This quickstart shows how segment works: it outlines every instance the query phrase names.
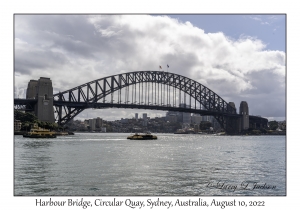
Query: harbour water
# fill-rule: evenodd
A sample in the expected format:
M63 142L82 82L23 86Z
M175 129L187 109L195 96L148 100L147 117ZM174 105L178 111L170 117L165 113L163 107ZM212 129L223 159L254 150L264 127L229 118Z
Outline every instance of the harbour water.
M126 137L131 134L89 133L77 133L73 136L59 136L55 139L32 139L14 135L14 196L37 196L199 196L230 195L271 196L286 196L286 136L233 136L156 134L159 140L137 141L127 140Z

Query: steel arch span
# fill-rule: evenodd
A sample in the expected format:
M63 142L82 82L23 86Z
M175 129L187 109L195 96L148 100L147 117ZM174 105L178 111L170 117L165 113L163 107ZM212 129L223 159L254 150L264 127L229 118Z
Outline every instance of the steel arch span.
M114 75L98 79L59 93L53 95L54 100L53 103L55 111L55 119L60 125L64 125L84 110L88 108L94 108L98 109L111 107L120 108L132 108L177 111L194 113L198 113L202 115L212 115L228 133L235 133L239 115L236 113L236 109L230 105L217 94L207 87L194 80L181 75L162 71L137 71Z

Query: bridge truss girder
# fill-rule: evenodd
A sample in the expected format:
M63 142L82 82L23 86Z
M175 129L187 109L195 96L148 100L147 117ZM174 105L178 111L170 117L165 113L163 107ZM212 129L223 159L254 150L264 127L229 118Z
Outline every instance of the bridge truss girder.
M14 99L14 108L15 110L26 111L34 111L34 108L37 102L37 100L33 99L24 99L16 98L18 99Z
M55 115L56 120L60 125L64 125L85 109L88 108L95 108L102 102L101 109L105 103L107 108L107 106L114 107L128 104L137 105L144 109L157 109L172 110L172 107L178 107L175 100L170 100L171 93L170 89L174 90L173 91L172 97L183 99L185 103L188 96L191 107L193 98L195 105L193 110L189 110L187 106L185 111L196 113L198 109L212 113L213 115L225 130L234 130L235 125L230 118L237 118L236 109L231 106L217 94L205 86L192 79L177 74L160 71L137 71L110 76L92 81L79 86L53 95L54 99ZM118 97L117 103L114 103L114 93ZM136 95L138 89L139 102ZM107 100L105 100L110 96L111 101ZM162 91L166 87L168 91ZM132 97L131 104L129 96ZM129 93L130 86L132 93ZM84 107L81 103L87 104ZM197 104L201 105L197 109ZM142 102L139 100L142 96ZM146 104L148 96L148 105ZM151 103L149 97L152 97ZM155 86L155 91L152 90ZM180 95L183 94L184 98ZM64 102L69 102L64 104Z

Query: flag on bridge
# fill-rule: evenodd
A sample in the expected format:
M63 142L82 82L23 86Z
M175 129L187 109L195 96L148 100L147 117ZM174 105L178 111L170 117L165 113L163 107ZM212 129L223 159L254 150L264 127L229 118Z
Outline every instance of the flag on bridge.
M159 66L160 69L163 69L161 68L163 67Z
M169 65L167 64L168 69L169 67Z

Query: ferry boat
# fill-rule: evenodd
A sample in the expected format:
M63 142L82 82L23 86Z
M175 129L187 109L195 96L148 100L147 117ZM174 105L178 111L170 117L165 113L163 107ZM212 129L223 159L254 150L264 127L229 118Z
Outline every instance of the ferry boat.
M194 130L186 129L180 129L176 130L177 131L173 134L194 134L195 133Z
M133 135L127 137L127 139L134 140L157 140L157 136L153 135L149 133L143 134L139 134L137 133Z
M30 131L24 134L23 133L23 137L34 138L56 138L56 133L54 132L52 132L48 129L44 129L39 127L35 125L31 130L30 128Z

